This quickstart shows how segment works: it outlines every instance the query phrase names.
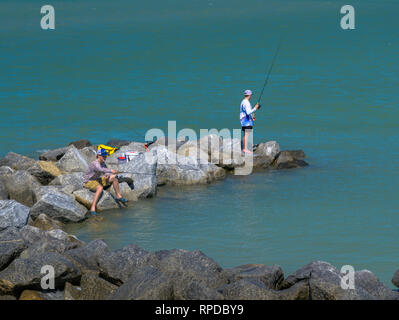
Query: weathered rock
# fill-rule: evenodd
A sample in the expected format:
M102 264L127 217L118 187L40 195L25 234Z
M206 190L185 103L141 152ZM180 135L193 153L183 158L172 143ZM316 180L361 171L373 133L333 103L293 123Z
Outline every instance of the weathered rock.
M258 145L254 146L253 163L254 167L265 168L269 167L280 152L280 148L279 144L275 141L270 141L265 143L261 143Z
M132 190L126 182L122 182L124 183L119 183L120 192L123 197L130 202L134 202L139 200L138 199L136 192L135 193L133 188ZM116 194L114 189L112 188L111 187L110 192L116 199Z
M195 280L185 282L181 283L176 279L173 284L173 299L176 300L224 300L224 296L215 289L211 289L199 283Z
M309 298L309 287L306 281L302 281L298 282L294 285L288 289L282 290L276 290L268 289L263 282L257 279L251 278L246 278L233 283L228 285L224 287L220 290L226 299L231 300L305 300Z
M228 281L227 277L222 272L222 268L213 260L205 255L200 251L191 251L172 249L174 250L163 250L154 253L160 261L158 268L173 281L178 281L181 285L189 283L194 279L200 284L211 289L215 289L227 283Z
M133 179L134 183L134 191L138 198L145 198L152 197L156 195L157 187L157 178L156 174L157 164L157 160L152 153L148 152L144 152L135 157L130 161L126 163L114 168L121 172L125 172L119 176L123 177L128 177Z
M11 175L3 176L5 186L10 199L14 199L24 205L31 207L34 203L34 190L41 186L38 180L26 171L22 170L18 171Z
M67 146L72 146L72 145L78 149L83 149L83 148L92 146L91 142L90 141L86 139L84 139L80 140L74 141L68 144L70 145Z
M198 147L203 151L208 154L208 159L213 163L217 164L219 163L220 155L220 150L223 146L223 139L219 135L213 134L211 134L200 138L197 142ZM216 160L216 162L212 161Z
M106 145L111 146L117 148L121 148L121 147L129 145L131 142L132 141L117 139L110 139L106 144Z
M284 275L283 271L280 266L275 265L271 266L267 266L263 264L246 264L231 269L227 269L223 271L228 277L230 282L234 282L238 281L242 279L254 279L259 280L269 289L273 289L278 290L280 286L284 279Z
M87 162L79 151L78 149L77 149L73 146L71 146L60 160L56 164L58 168L62 171L71 173L72 172L84 172L86 171L88 167L88 163Z
M7 166L15 170L26 170L30 167L35 164L35 160L15 153L13 152L9 152L4 158L0 159L0 166Z
M173 300L173 285L168 277L164 275L156 268L149 266L148 267L144 267L138 270L129 278L127 282L118 288L118 290L109 298L113 300Z
M42 213L44 213L51 218L58 220L62 222L78 222L83 220L86 218L87 210L86 208L74 200L72 197L61 192L49 192L41 197L35 205L31 209L30 214L34 219Z
M107 158L107 164L111 164L115 165L118 164L118 157L122 156L123 155L127 152L135 152L142 153L146 152L145 145L145 143L135 142L131 142L127 145L125 145L121 147L114 153Z
M45 300L42 295L41 292L33 290L24 290L21 294L19 298L19 300Z
M308 165L303 159L302 161L302 153L304 152L298 151L281 151L277 156L275 160L272 164L275 168L279 169L283 169L296 168L308 166ZM296 158L297 154L301 156L300 158Z
M0 200L0 231L1 231L9 227L15 227L20 228L26 225L28 221L30 209L14 200Z
M244 165L244 157L241 150L241 141L237 138L229 139L224 139L219 151L219 159L212 157L211 162L220 166L228 169L232 169Z
M37 164L39 163L35 163L34 165L27 169L27 172L37 179L42 185L47 185L56 177L47 171L45 171Z
M57 185L61 185L65 191L72 193L77 190L82 189L84 184L84 173L80 172L75 173L65 174L64 174L54 179L50 184L55 186Z
M395 286L399 288L399 268L394 274L393 279L392 277L392 282Z
M56 252L47 252L27 258L28 259L19 258L15 260L4 270L0 272L0 292L4 294L17 294L26 289L33 289L40 290L40 285L43 275L41 272L43 266L48 265L52 266L54 269L55 288L63 288L66 281L74 282L78 280L81 275L75 266L68 260Z
M336 268L327 262L320 261L316 261L308 264L298 270L286 278L281 286L283 288L288 288L300 281L307 281L310 286L310 299L315 300L349 300L372 299L371 295L370 295L359 287L358 290L350 289L342 289L341 284L342 276Z
M2 183L0 178L0 200L8 200L8 192L5 186Z
M10 227L0 232L0 271L7 267L26 247L24 242L18 229L14 227Z
M47 291L47 290L41 292L41 296L46 300L64 300L64 292L61 290L53 290Z
M33 226L45 231L49 231L57 229L62 229L64 226L64 224L59 221L52 219L45 214L43 213L37 217L33 223Z
M56 162L48 161L38 161L37 164L43 171L48 173L53 176L56 177L60 176L62 173L58 168L56 165Z
M98 261L99 257L106 255L110 252L110 250L106 243L102 240L94 240L83 246L75 249L69 250L64 253L64 256L74 263L74 264L82 273L93 272L99 272L100 270L98 265Z
M64 300L79 300L81 293L81 289L79 286L75 286L68 282L65 283L64 292Z
M99 267L101 271L101 276L111 282L117 285L120 285L128 280L133 273L138 269L145 266L152 266L156 267L159 263L159 261L155 254L147 251L134 244L125 247L119 250L106 252L97 259Z
M162 136L163 137L159 137L153 144L151 144L149 148L150 150L155 147L158 146L170 147L173 152L177 152L177 151L181 146L187 142L187 138L185 137L178 137L177 139L172 137L168 137Z
M82 300L105 300L109 298L119 287L99 277L94 273L87 273L82 276L80 285L81 289L81 293L79 299Z
M63 253L68 250L74 249L83 245L84 244L75 237L69 235L60 229L56 229L48 231L44 231L38 228L31 226L25 226L20 232L25 244L28 248L20 254L20 258L28 258L37 255L38 253L53 252Z
M0 166L0 176L3 175L11 175L15 172L11 167L7 166Z
M209 154L200 148L197 144L198 143L187 142L187 143L180 147L178 150L177 154L180 156L184 157L188 157L196 159L200 162L203 163L207 163L210 159L210 158Z
M39 159L45 161L57 161L61 159L64 155L71 147L62 147L64 148L53 149L55 150L50 150L45 152L40 155Z
M362 289L369 294L375 299L380 300L399 300L399 292L391 290L382 283L379 280L371 271L367 270L355 271L355 280L354 282L356 290Z
M86 162L88 164L89 164L96 160L96 154L97 156L96 150L92 147L86 147L84 148L79 150L80 155L81 155Z
M157 169L157 179L159 185L163 184L182 185L204 184L209 183L217 179L223 178L225 174L224 170L220 170L216 165L208 162L200 163L196 158L184 157L178 155L168 150L167 147L159 146L151 150L157 155L158 162Z
M14 296L10 295L1 295L0 293L0 301L4 300L3 301L9 300L8 301L16 300L18 299Z
M98 202L96 207L99 212L106 210L119 208L120 206L115 200L115 199L111 194L111 193L105 190L103 190L102 194ZM90 209L93 201L95 193L94 193L87 189L83 189L73 192L74 198L75 196L76 201L83 205L85 208Z

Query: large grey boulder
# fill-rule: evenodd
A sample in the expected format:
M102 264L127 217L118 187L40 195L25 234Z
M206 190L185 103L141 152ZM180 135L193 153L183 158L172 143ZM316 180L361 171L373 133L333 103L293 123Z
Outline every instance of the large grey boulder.
M21 228L27 224L30 212L30 209L14 200L0 200L0 231L5 229L9 227L14 227Z
M13 199L29 207L31 207L34 203L34 190L41 186L38 180L26 171L22 170L18 171L11 175L2 176L2 178L4 185L7 190L8 195L10 199Z
M309 287L305 280L296 283L288 289L282 290L276 290L270 289L260 280L253 278L246 278L220 288L220 291L226 300L305 300L309 299Z
M288 288L301 281L308 281L310 288L310 299L315 300L351 300L374 299L370 294L360 287L355 287L355 289L343 289L341 285L343 275L333 266L329 263L321 261L314 261L301 268L286 278L281 286L283 288Z
M367 270L361 270L355 272L355 280L354 282L356 291L360 291L361 290L366 292L370 295L375 299L380 300L399 300L399 292L393 291L387 287L381 282L379 280L371 271Z
M279 144L275 141L270 141L265 143L261 143L258 145L254 146L253 163L254 167L264 168L268 168L272 163L276 157L280 152L280 148Z
M399 288L399 268L394 274L392 279L392 283L397 287Z
M120 206L115 199L113 195L109 192L105 190L103 190L103 191L98 202L96 207L99 212L107 210L120 208ZM83 189L73 192L73 194L74 198L75 196L76 201L83 205L86 209L90 209L93 201L95 193L94 193L87 189Z
M183 145L178 149L177 154L179 156L193 158L197 160L198 162L203 163L207 163L210 161L210 157L207 151L202 150L196 141L195 142L189 141Z
M298 168L308 166L308 165L303 159L305 156L304 152L300 150L295 150L297 151L282 151L278 154L276 158L272 164L276 169L283 169Z
M63 253L68 250L69 250L83 246L83 243L75 237L70 235L63 231L59 229L55 229L47 231L42 230L36 227L27 225L20 230L20 233L23 240L27 247L25 251L21 253L21 257L25 258L36 255L39 253L50 252L54 252Z
M215 289L212 289L200 283L194 279L192 281L188 281L181 283L176 279L174 279L173 284L173 299L176 300L223 300L224 298L222 294Z
M151 266L147 266L137 270L124 284L120 286L110 298L113 300L173 300L173 285L170 279L157 269Z
M22 258L15 259L7 268L0 272L0 294L17 294L21 292L25 289L41 289L41 281L44 274L41 273L43 266L51 266L54 268L55 286L58 290L64 287L66 281L75 282L79 279L81 275L76 267L68 260L66 258L55 252L47 252L32 256L26 259Z
M228 279L225 274L222 273L222 268L212 259L208 257L200 251L191 251L174 249L172 250L164 250L155 252L155 254L160 261L158 266L159 270L169 277L174 283L177 283L182 286L187 285L194 280L205 287L212 289L215 289L227 283Z
M140 153L130 161L124 164L119 165L115 167L109 166L121 172L120 177L125 177L133 179L134 191L138 198L145 198L152 197L156 195L157 187L157 178L156 174L157 166L157 160L155 156L150 152L144 152Z
M211 162L220 166L227 169L231 169L243 166L245 161L245 158L242 153L241 146L241 140L236 138L228 138L223 140L222 144L219 150L219 159L212 156Z
M44 231L49 231L59 229L63 230L62 229L64 226L64 224L59 221L52 219L46 215L47 214L42 213L35 219L32 225L33 226L40 229Z
M7 267L26 247L25 243L18 229L14 227L10 227L0 232L0 271Z
M79 300L107 300L119 287L101 278L95 273L86 273L82 275L80 285L81 291L79 296Z
M122 196L123 197L130 202L133 202L138 201L138 198L136 193L133 188L132 190L130 187L126 182L121 182L123 183L119 183L120 192ZM116 193L114 189L115 188L110 188L109 191L114 198L116 198Z
M39 156L39 159L45 161L57 161L61 159L64 155L71 147L71 146L67 147L64 147L52 150L49 150L43 153Z
M255 279L260 281L269 289L278 290L284 279L284 275L283 271L280 266L275 265L269 266L262 264L246 264L230 269L226 269L222 272L225 273L229 279L231 283L244 279Z
M35 205L31 209L31 215L34 220L37 217L43 212L51 218L58 220L62 222L78 222L86 219L87 209L76 201L73 197L61 192L49 192L41 197Z
M60 160L58 160L57 165L57 166L61 171L66 172L84 172L86 171L88 167L88 163L79 151L78 149L73 146L71 146Z
M81 149L92 146L91 142L89 140L85 139L80 139L82 140L77 140L69 143L68 146L72 146L72 145L78 149Z
M98 273L100 272L99 264L98 262L100 257L109 253L110 250L107 244L101 239L96 240L92 241L81 247L64 252L64 256L74 263L75 266L79 269L81 273L93 272Z
M96 156L97 156L96 150L92 147L86 147L79 150L80 155L81 155L88 165L94 161L96 160Z
M11 175L16 171L11 168L12 167L6 166L0 166L0 176L5 175Z
M128 144L121 147L115 152L107 158L107 164L111 164L116 165L118 164L118 157L122 156L123 155L127 152L135 152L142 153L146 152L145 145L145 143L137 142L129 142Z
M157 139L154 143L149 146L149 150L152 150L152 148L159 146L169 147L173 152L177 152L178 149L187 142L187 138L185 137L181 137L181 136L177 138L162 136Z
M60 186L64 187L62 189L67 192L72 193L77 190L82 189L84 185L84 173L82 172L78 172L74 173L64 174L57 177L49 184L52 186Z
M0 159L0 166L7 166L15 170L26 170L30 167L35 164L35 160L15 153L13 152L9 152L4 158Z
M117 139L111 139L105 144L108 146L116 147L117 148L121 148L121 147L129 145L131 142L132 141Z
M158 184L184 185L203 184L209 183L217 179L221 179L225 176L225 172L212 163L207 162L201 163L196 157L184 157L176 154L167 149L166 147L159 146L151 150L156 154L158 162L157 169L157 174Z
M134 244L125 247L119 250L106 252L97 258L102 277L115 284L120 285L128 280L133 273L138 269L145 266L152 266L156 267L159 263L159 261L155 254L147 251Z
M56 176L49 172L42 169L42 168L38 163L34 163L32 166L27 169L27 172L37 179L42 185L48 185Z
M5 186L2 182L2 180L0 177L0 200L7 200L8 198L8 192Z

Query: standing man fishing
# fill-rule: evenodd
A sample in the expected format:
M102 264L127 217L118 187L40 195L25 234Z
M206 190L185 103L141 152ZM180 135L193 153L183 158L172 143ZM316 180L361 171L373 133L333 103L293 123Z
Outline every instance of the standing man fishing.
M245 90L244 93L244 98L241 103L240 108L240 120L242 128L243 133L244 131L243 142L243 147L242 152L252 154L253 152L248 149L248 138L253 129L253 123L254 119L253 114L260 106L258 102L253 109L250 102L250 100L252 96L252 91L250 90Z
M277 49L273 58L272 63L268 71L257 103L253 109L249 101L252 96L252 90L244 90L244 98L241 103L240 110L240 120L243 133L244 131L243 143L243 147L242 152L252 154L253 152L248 149L248 139L249 135L252 131L253 127L253 121L255 120L254 116L254 112L261 107L260 102L265 88L267 84L279 50L282 42L281 36L280 38Z

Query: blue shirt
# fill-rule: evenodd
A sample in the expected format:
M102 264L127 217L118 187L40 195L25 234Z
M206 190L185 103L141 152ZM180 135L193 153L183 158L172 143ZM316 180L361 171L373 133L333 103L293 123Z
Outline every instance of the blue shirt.
M252 107L248 99L243 99L240 106L240 119L241 125L242 127L249 126L253 126L253 122L252 113L257 110L256 109Z

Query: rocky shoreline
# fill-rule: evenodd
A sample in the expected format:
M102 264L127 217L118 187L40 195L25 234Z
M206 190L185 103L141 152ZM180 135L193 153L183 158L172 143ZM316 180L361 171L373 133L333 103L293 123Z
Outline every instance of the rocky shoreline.
M393 291L380 282L374 274L366 270L355 272L355 289L343 290L340 284L343 275L328 262L314 261L285 278L282 268L276 265L271 266L250 264L223 270L216 262L199 251L171 250L149 252L133 244L118 250L111 250L102 239L85 243L62 230L65 223L75 223L88 219L88 210L94 194L83 188L83 175L89 163L94 160L96 147L86 140L72 142L69 146L44 152L37 160L10 152L0 162L0 299L41 300L164 299L173 300L196 299L218 300L229 299L271 300L318 299L399 299L399 292ZM232 170L245 166L246 158L242 156L240 141L236 139L223 139L216 135L210 135L195 141L161 138L147 148L144 143L114 140L107 143L121 148L106 160L108 166L123 172L120 176L133 179L134 189L125 182L120 184L122 194L132 206L141 199L156 196L158 186L167 184L176 185L206 184L225 178ZM277 142L272 141L254 145L253 169L276 169L295 168L307 166L304 151L281 151ZM41 290L42 266L54 267L55 290ZM98 204L98 212L120 207L112 190L104 192ZM130 151L138 152L130 162L118 164L117 156ZM399 270L392 280L395 285L399 286Z

